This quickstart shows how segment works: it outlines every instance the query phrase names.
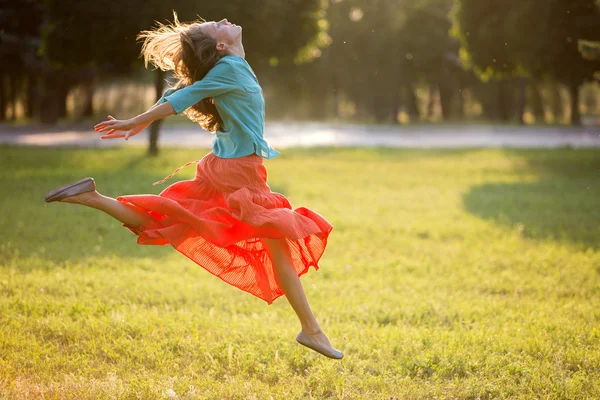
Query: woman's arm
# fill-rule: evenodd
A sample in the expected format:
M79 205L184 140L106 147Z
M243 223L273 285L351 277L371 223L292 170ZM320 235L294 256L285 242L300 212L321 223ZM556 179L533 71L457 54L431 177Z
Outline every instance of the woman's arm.
M126 120L117 120L110 116L109 119L98 124L93 128L99 132L107 132L100 139L104 139L125 138L125 140L139 133L152 122L166 117L171 115L175 115L176 113L170 103L166 102L161 104L156 104L145 112L133 118Z
M236 76L236 71L228 57L224 57L207 73L205 77L188 86L174 90L165 92L162 100L171 104L175 112L179 114L206 98L219 96L231 91L239 87Z
M101 139L128 138L137 134L152 122L165 117L178 114L205 98L221 95L238 88L235 69L227 57L216 64L207 74L204 78L184 88L167 90L158 102L144 113L128 120L117 120L110 116L108 120L98 124L93 128L99 132L105 132Z

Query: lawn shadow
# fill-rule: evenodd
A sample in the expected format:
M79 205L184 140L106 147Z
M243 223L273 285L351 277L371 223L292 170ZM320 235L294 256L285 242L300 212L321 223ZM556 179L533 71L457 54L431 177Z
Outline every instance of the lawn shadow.
M576 180L598 186L600 183L600 149L592 148L583 148L579 149L566 147L558 149L504 149L503 153L510 158L516 159L522 162L523 167L518 172L529 173L533 172L545 179L553 179L558 178L572 180Z
M536 150L519 151L507 149L506 154L519 160L518 167L515 173L529 176L528 181L507 183L489 183L473 186L463 198L465 210L484 219L520 230L524 236L533 239L551 240L573 244L585 248L600 249L600 154L599 150L587 149ZM533 175L539 178L533 182L529 181Z

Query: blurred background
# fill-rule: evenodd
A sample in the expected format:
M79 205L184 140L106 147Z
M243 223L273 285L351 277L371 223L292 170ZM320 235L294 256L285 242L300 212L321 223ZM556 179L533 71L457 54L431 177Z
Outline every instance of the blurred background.
M600 85L600 6L591 0L0 0L0 359L0 399L483 399L600 399ZM289 138L284 154L268 162L270 188L326 217L335 227L318 273L303 274L302 283L318 318L334 344L346 353L343 363L333 363L296 344L297 318L283 299L266 308L261 300L225 284L166 245L133 247L136 238L117 221L91 208L43 203L44 194L56 187L91 175L105 196L160 192L170 183L194 177L195 168L186 168L164 185L150 185L209 148L212 137L181 115L166 119L162 128L156 123L133 142L100 140L91 127L109 114L126 119L149 108L164 91L172 76L143 67L137 33L173 19L173 9L182 21L224 19L243 26L246 55L263 88L267 106L266 138L277 149Z
M138 32L172 20L174 9L185 22L201 17L211 21L225 18L242 26L247 57L265 90L268 120L319 121L375 124L458 123L594 125L600 113L600 88L597 82L600 66L596 41L600 40L600 11L596 0L328 0L231 0L220 2L137 0L0 0L0 121L12 124L42 123L47 124L94 119L118 111L123 117L141 112L153 104L166 87L169 76L159 71L144 69L135 37Z

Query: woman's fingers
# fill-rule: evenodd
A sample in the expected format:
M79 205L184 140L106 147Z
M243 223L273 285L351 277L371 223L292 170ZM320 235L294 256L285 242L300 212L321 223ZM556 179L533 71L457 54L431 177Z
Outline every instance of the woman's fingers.
M131 135L132 137L132 131L122 132L125 130L129 129L125 121L116 120L112 115L108 115L108 120L103 121L99 123L94 126L94 130L104 134L99 138L103 140L110 139L125 138L127 141Z
M94 126L95 129L101 128L107 124L108 123L112 121L113 120L107 120L103 121L99 123Z
M104 121L94 126L94 129L98 131L102 131L104 129L113 125L114 125L114 122L112 121Z
M124 133L120 132L114 132L112 133L106 133L101 136L101 138L112 138L123 137L124 135Z
M106 134L100 137L100 139L113 139L126 137L124 133L113 133L111 134Z
M123 121L116 120L113 116L109 115L108 116L109 120L106 120L99 123L94 126L94 130L101 131L107 127L111 127L114 128L114 126L120 123L123 123Z
M100 132L113 129L116 130L126 130L127 128L126 124L122 121L116 120L109 120L111 121L106 121L96 125L94 129L99 132Z
M97 132L104 133L100 138L104 140L107 139L125 138L127 140L138 133L144 128L137 130L135 126L132 130L131 124L129 120L116 120L112 115L108 115L108 120L99 123L94 126L94 128Z

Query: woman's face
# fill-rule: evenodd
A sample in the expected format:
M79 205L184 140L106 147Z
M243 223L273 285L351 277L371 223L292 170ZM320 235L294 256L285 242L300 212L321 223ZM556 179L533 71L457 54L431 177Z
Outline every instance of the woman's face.
M227 19L223 19L217 22L213 21L200 24L202 31L212 37L217 43L217 45L222 44L226 44L227 46L231 46L241 41L242 27L231 23Z

